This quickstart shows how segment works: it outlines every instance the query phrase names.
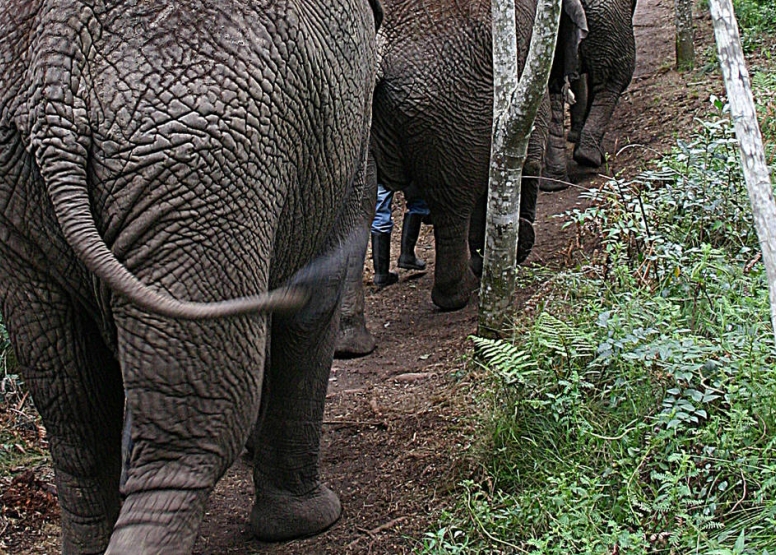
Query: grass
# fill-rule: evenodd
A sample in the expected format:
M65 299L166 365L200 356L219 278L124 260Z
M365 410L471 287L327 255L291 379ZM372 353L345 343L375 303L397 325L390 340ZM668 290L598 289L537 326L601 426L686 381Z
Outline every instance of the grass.
M776 553L776 349L770 324L768 291L731 125L716 103L692 140L678 141L675 150L655 167L632 181L613 180L600 190L590 191L594 207L566 214L583 236L598 238L600 255L585 267L555 275L532 303L536 310L517 321L513 342L476 339L478 364L489 376L478 392L492 409L483 414L480 428L483 476L460 483L459 501L423 539L418 553L645 554L763 555ZM772 74L762 71L753 75L765 140L774 143Z
M6 330L0 321L0 478L7 477L20 471L47 461L49 456L46 450L46 444L43 438L45 434L40 422L40 418L35 410L19 375L15 373L16 364Z

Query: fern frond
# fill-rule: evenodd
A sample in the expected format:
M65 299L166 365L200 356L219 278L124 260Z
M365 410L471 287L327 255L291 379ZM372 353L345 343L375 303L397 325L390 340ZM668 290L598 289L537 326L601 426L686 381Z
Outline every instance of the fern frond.
M596 349L594 343L585 335L577 329L547 312L542 312L537 319L534 330L535 335L541 345L562 357L572 358L591 358L595 355Z
M530 368L536 368L536 363L528 352L519 349L509 342L500 339L496 340L475 336L470 336L476 347L477 353L486 367L498 375L509 385L520 383L525 383L525 371Z

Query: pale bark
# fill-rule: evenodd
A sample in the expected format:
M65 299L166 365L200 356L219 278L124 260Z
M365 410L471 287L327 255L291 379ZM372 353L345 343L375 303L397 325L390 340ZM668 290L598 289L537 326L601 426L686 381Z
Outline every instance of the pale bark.
M693 0L675 0L675 15L676 37L675 49L676 55L676 67L680 70L688 70L693 68L695 60L693 38L693 25L692 8Z
M731 0L709 0L710 8L713 21L720 63L727 90L731 113L741 153L744 175L754 217L754 221L762 252L762 257L769 283L771 316L776 341L776 205L765 156L748 74L741 46L739 34Z
M478 334L488 336L498 335L511 304L515 286L521 178L531 130L540 104L545 94L556 42L561 8L561 0L539 0L531 43L522 78L518 79L518 63L514 0L492 0L493 67L494 79L494 111L484 258L480 295Z

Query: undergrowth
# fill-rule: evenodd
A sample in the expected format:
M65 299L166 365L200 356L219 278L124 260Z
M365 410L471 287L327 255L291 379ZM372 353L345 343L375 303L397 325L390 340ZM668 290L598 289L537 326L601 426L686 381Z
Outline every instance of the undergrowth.
M20 470L41 463L49 458L45 450L46 444L43 440L45 433L40 423L40 418L32 403L20 377L17 373L17 366L6 330L0 321L0 478L16 473Z
M776 355L770 323L767 285L740 167L736 143L727 118L702 123L693 141L679 142L671 155L633 181L612 180L599 190L589 191L594 207L566 214L582 235L599 237L599 258L581 269L556 275L537 301L536 312L518 321L514 343L475 338L479 363L491 377L488 392L494 412L483 417L484 478L462 482L460 501L424 539L420 553L645 554L776 554Z
M776 4L771 0L733 0L733 5L740 31L743 49L748 53L760 51L766 56L772 54L772 40L765 40L764 35L776 35Z
M21 377L18 373L18 367L6 328L0 318L0 493L6 484L3 479L50 460L46 449L45 432L39 415L36 411ZM0 529L2 524L3 508L0 503Z

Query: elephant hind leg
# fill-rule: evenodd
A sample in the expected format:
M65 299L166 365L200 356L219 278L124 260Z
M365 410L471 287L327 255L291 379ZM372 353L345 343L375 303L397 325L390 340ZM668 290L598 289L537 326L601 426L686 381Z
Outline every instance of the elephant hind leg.
M552 92L550 96L552 109L549 130L549 137L545 159L545 163L540 188L544 191L552 191L561 190L567 187L568 177L566 161L566 140L564 136L565 112L565 104L562 92Z
M190 321L158 319L114 296L114 310L128 406L132 416L132 448L126 482L121 488L126 496L106 554L191 554L205 510L208 496L218 480L239 454L258 413L266 348L267 316L238 317L211 321Z
M582 74L579 79L572 81L570 87L573 94L575 102L571 105L570 109L571 123L570 130L567 136L567 140L572 143L578 143L589 110L588 79L588 74Z
M63 554L102 553L108 544L120 507L119 484L123 391L118 363L104 343L96 326L70 298L68 294L43 276L29 276L30 271L19 270L13 279L7 275L0 277L6 284L4 299L4 316L6 325L17 352L22 374L46 427L54 465L62 518Z
M472 292L476 290L479 282L470 265L470 248L468 243L471 215L462 210L458 213L450 213L443 211L432 205L431 212L434 219L434 228L436 251L435 280L432 290L432 302L443 310L458 310L464 308L468 303Z
M604 159L603 140L606 130L620 96L620 92L606 89L601 91L595 92L578 142L575 147L573 157L578 164L590 167L597 167L601 165Z
M312 300L304 310L292 316L273 316L268 370L265 379L259 420L251 438L254 454L254 473L255 501L250 517L251 530L262 541L282 541L314 535L331 526L341 515L341 506L337 495L321 483L319 475L321 428L326 394L337 332L343 275L322 281L311 275Z

